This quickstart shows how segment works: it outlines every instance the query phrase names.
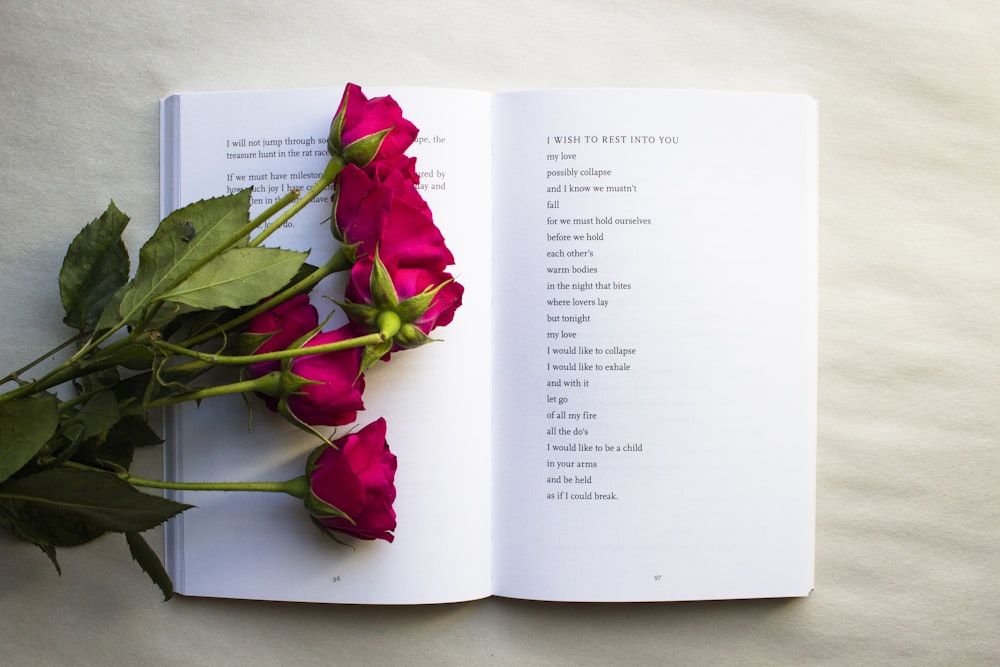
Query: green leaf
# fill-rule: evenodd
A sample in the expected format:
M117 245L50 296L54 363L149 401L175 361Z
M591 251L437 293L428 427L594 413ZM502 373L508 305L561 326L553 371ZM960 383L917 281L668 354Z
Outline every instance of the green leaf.
M56 551L55 547L48 545L37 545L46 555L50 560L56 569L57 572L61 577L62 571L57 559Z
M199 309L238 308L253 304L281 289L298 271L307 257L306 253L267 247L248 247L229 250L204 266L175 288L160 295L158 299L182 303Z
M0 504L0 525L13 533L17 537L28 541L32 541L18 530L16 522L5 514L3 506ZM52 545L43 545L35 543L48 557L54 566L58 574L61 575L61 568L57 559L56 550Z
M189 306L176 302L161 302L161 306L157 311L154 317L149 320L146 324L146 330L162 330L172 324L176 319L193 311L195 309Z
M85 543L107 532L140 532L154 527L191 506L141 492L112 474L63 468L54 468L0 485L0 510L13 522L18 535L42 546L72 546Z
M53 395L45 393L0 404L0 482L5 481L33 458L46 444L58 428L58 399Z
M224 337L223 331L219 324L230 319L240 312L240 309L234 310L220 310L197 311L175 318L168 326L161 329L162 337L170 342L183 340L200 334L207 330L211 330L213 334Z
M160 224L157 230L141 249L139 263L135 277L123 296L119 310L120 317L130 323L137 322L145 308L163 293L174 288L198 263L210 256L248 224L251 190L247 189L232 195L199 201L171 213Z
M126 532L125 536L132 556L142 569L160 589L164 596L164 601L171 599L173 595L173 587L170 578L157 555L140 534L133 532Z
M109 439L118 438L129 441L133 447L147 447L162 444L163 440L149 425L145 419L137 415L127 416L117 423L109 433Z
M50 439L48 453L51 460L45 463L46 468L59 465L75 456L80 447L90 445L88 441L104 435L120 418L117 399L112 391L106 390L93 395L83 406L71 408L63 411L63 416L58 433L60 437Z
M79 411L72 417L83 425L83 437L88 438L102 433L113 427L120 418L117 399L112 391L108 390L98 393L91 397Z
M120 211L112 201L104 213L83 228L72 241L64 258L59 277L60 296L66 313L63 322L82 331L92 326L97 322L106 304L118 288L125 284L129 276L129 260L122 234L130 218Z
M161 385L156 381L152 372L146 372L125 378L112 388L118 400L121 407L130 407L137 403L147 403L158 397L162 389Z
M175 335L185 331L188 333L180 335L180 339L197 336L209 331L219 336L220 340L226 338L221 333L220 323L226 322L257 306L257 302L240 308L232 309L201 310L175 318L168 326L161 329L163 336L168 340L173 340ZM313 274L318 268L308 263L303 263L295 275L276 292L299 284Z
M78 395L88 394L113 387L121 378L117 368L111 367L109 368L100 368L87 374L75 379L73 383ZM82 368L86 368L86 357L78 364Z
M119 324L121 321L120 311L123 298L131 288L131 284L125 284L118 288L109 298L102 310L94 329L95 333L103 332Z
M76 454L75 459L99 466L125 471L130 468L135 448L148 446L162 443L162 439L152 430L144 418L137 415L130 415L124 417L109 430L105 438L93 438L87 441Z

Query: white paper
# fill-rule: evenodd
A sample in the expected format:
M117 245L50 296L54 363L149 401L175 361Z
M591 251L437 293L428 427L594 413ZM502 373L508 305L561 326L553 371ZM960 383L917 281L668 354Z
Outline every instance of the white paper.
M495 594L561 600L662 600L805 595L812 587L815 414L815 108L805 97L744 94L593 90L499 94L495 106L495 136L517 138L495 143L496 313Z

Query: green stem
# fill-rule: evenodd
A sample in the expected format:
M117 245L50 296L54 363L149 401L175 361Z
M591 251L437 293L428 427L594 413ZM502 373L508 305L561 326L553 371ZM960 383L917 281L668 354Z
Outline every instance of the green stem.
M11 381L18 381L19 376L56 354L63 349L85 338L87 334L81 333L58 345L46 353L40 356L23 367L12 372L0 380L0 386Z
M102 391L107 391L107 388L100 389L80 394L72 398L58 404L59 411L62 412L67 409L86 402Z
M346 164L340 156L333 156L328 163L322 176L310 189L307 193L282 215L271 223L250 242L250 246L258 246L323 191L333 183L336 177Z
M98 367L96 366L82 369L74 363L67 362L54 369L41 378L20 386L0 395L0 403L15 400L41 392L46 391L51 388L112 365Z
M395 312L390 310L380 311L376 318L376 323L379 328L381 334L385 340L392 338L398 333L402 325L401 317Z
M276 391L275 387L281 382L281 376L280 371L275 371L255 379L226 384L207 387L158 399L137 407L135 412L142 412L152 409L183 402L202 399L217 396L258 391L271 394Z
M71 359L61 364L41 377L6 393L0 394L0 403L41 392L86 375L117 366L111 353L118 348L132 344L144 344L149 342L149 335L136 331L130 336L115 342L102 350L108 359L100 364L92 362L84 367L80 366L78 360Z
M309 480L307 476L301 476L284 481L276 482L178 482L145 478L133 475L129 472L111 473L103 469L71 461L66 461L61 464L62 467L86 471L113 474L132 485L138 487L174 490L215 491L281 492L299 498L305 498L309 491Z
M309 481L307 477L302 476L281 482L176 482L143 478L126 474L121 476L123 480L134 486L141 487L174 490L207 491L275 492L288 494L297 498L304 498L309 489Z
M193 357L202 361L217 365L236 365L240 366L255 363L340 351L370 345L376 345L385 341L385 336L379 332L367 335L320 345L290 349L254 355L228 356L201 352L162 341L153 344L160 349L182 355Z
M203 371L208 369L212 364L202 360L193 360L193 361L162 368L161 373L172 375Z
M253 222L258 226L268 220L284 208L293 202L300 194L300 190L293 189L280 198L273 204L260 214L254 218Z

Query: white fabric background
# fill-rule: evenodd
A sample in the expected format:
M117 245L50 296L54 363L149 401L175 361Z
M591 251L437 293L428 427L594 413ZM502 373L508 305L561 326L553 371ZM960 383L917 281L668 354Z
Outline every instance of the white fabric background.
M61 339L56 272L69 239L113 199L134 218L127 237L133 253L156 225L158 193L158 99L177 91L336 85L346 79L373 84L470 87L491 90L570 86L631 86L795 91L815 95L820 107L820 365L816 591L807 600L611 605L544 604L496 599L438 607L376 608L179 599L163 604L116 535L61 554L62 578L39 550L0 535L0 662L14 665L467 664L996 664L1000 659L999 604L1000 456L1000 237L997 233L1000 87L1000 9L990 0L892 2L571 1L437 2L73 2L4 0L0 5L0 365L3 374ZM158 472L158 451L139 460L142 472Z

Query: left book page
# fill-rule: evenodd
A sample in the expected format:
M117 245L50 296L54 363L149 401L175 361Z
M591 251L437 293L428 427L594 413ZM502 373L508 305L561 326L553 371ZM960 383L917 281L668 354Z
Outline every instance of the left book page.
M366 373L365 410L358 415L358 427L385 416L388 426L387 440L398 458L396 511L399 520L393 543L347 539L348 545L336 544L313 526L299 500L279 494L180 492L173 498L198 506L167 523L165 562L179 594L275 600L381 604L419 604L473 599L490 595L490 407L491 403L490 244L490 96L483 92L402 88L388 89L364 88L369 97L391 94L421 133L408 154L416 156L422 193L457 260L450 270L466 288L463 304L452 323L434 336L445 341L394 355L391 365L378 364ZM161 109L161 205L163 214L194 201L254 187L252 216L294 187L306 190L318 179L328 159L325 145L329 124L340 100L341 89L181 94L165 99ZM206 399L200 409L188 405L167 415L165 472L169 478L187 481L283 480L302 474L305 456L318 442L253 401L252 429L242 397ZM337 247L329 226L330 200L322 196L267 241L267 245L311 251L309 263L322 264ZM342 279L335 276L323 282L311 297L323 317L331 308L322 295L343 298ZM338 327L345 319L337 312L326 328Z

